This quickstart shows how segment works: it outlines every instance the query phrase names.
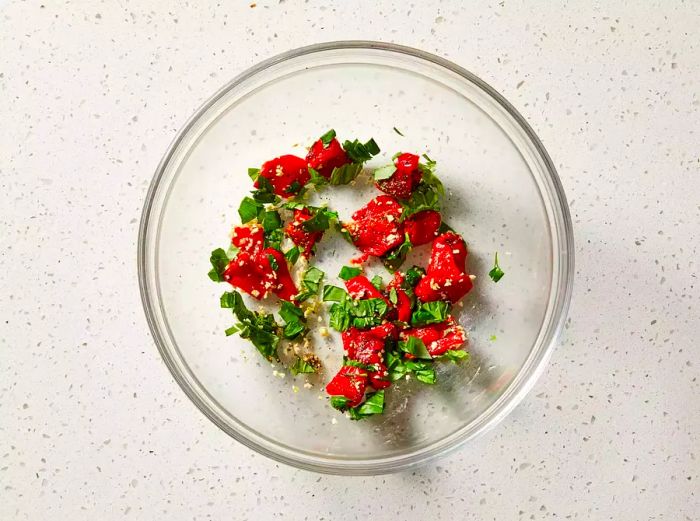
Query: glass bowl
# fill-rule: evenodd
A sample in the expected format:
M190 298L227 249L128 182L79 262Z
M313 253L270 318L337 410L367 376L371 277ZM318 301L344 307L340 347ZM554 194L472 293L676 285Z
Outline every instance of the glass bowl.
M416 466L451 450L495 425L524 397L544 367L565 318L572 287L573 267L573 237L565 196L551 160L528 124L500 94L470 72L444 59L414 49L382 43L353 41L314 45L278 55L246 71L213 95L182 128L158 167L147 196L140 226L138 260L140 289L148 322L163 359L185 393L205 415L233 438L264 455L301 468L338 474L379 474ZM327 369L308 389L304 380L266 362L247 341L222 332L234 322L229 310L220 309L218 298L228 285L212 283L207 277L209 251L227 244L240 199L252 188L246 169L285 152L304 156L304 147L332 127L341 139L375 139L383 151L370 165L386 164L396 151L427 152L438 164L437 172L447 189L445 220L466 238L470 252L467 266L477 278L457 317L469 332L470 362L440 365L437 385L428 386L415 381L400 381L387 391L385 414L361 421L351 421L329 407L322 386L341 364L342 348L338 337L314 340ZM374 190L367 182L324 192L343 218L371 198ZM324 268L332 284L338 267L353 254L337 237L324 238L316 264ZM496 251L505 275L497 285L487 277Z

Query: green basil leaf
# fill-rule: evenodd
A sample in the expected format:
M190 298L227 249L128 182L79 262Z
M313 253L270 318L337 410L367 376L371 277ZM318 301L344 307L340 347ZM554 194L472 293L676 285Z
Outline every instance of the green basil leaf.
M408 200L400 202L403 209L401 216L401 222L410 216L421 211L428 210L440 211L439 195L437 189L427 183L421 182Z
M391 303L395 306L397 305L398 301L398 294L396 288L392 287L389 292L389 299Z
M282 221L279 212L273 210L271 211L266 211L262 214L261 219L261 223L265 232L268 233L273 231L282 227Z
M256 218L261 210L262 210L263 206L255 201L251 197L244 197L239 206L238 211L242 224L244 224Z
M221 248L217 248L211 252L210 261L212 268L208 273L210 279L216 282L224 282L223 274L227 267L230 261L225 251Z
M372 285L379 291L383 291L384 285L384 283L382 277L378 275L375 275L371 280Z
M398 341L398 348L402 351L409 353L415 357L421 359L432 359L432 357L429 353L423 341L418 338L413 336L409 336L405 341Z
M225 330L224 332L227 337L232 335L238 332L240 329L238 325L233 325Z
M357 177L362 170L362 163L349 163L339 167L335 167L332 172L328 181L329 184L334 186L341 185L347 185Z
M297 357L293 365L291 365L290 369L293 375L315 373L316 369L310 364L299 357Z
M358 420L366 417L383 413L384 407L384 390L380 390L368 396L364 403L354 408L349 409L351 419Z
M274 188L271 183L269 179L260 175L257 179L258 189L252 191L253 198L256 202L261 203L274 203L279 201L279 197L274 193Z
M258 168L248 168L248 174L250 178L254 181L256 181L260 173L260 169Z
M406 232L404 242L384 256L381 259L385 267L392 273L398 270L405 261L406 257L413 247L408 234Z
M343 280L347 281L353 278L362 274L362 269L360 268L345 266L343 266L340 271L339 276Z
M376 169L373 174L375 181L385 180L391 178L396 171L396 167L393 163Z
M324 146L324 148L327 147L336 136L336 133L334 129L330 129L330 130L323 134L320 138Z
M349 399L343 396L331 396L330 401L331 406L339 410L343 411L348 407Z
M449 350L439 357L438 356L438 360L446 360L451 362L455 364L462 360L467 360L470 358L470 354L466 351L459 349L452 349L454 350Z
M325 285L323 291L323 301L338 302L343 302L349 298L347 293L344 289L331 285Z
M426 164L419 163L419 167L422 172L422 182L434 188L440 196L444 196L444 188L442 183L435 174L436 162L431 159L425 153L422 157L426 160Z
M324 231L328 229L332 220L337 220L338 216L336 212L330 211L324 208L314 209L314 215L310 218L302 223L302 228L308 232L313 232Z
M442 301L435 301L420 304L416 310L412 314L411 322L413 326L422 326L430 324L435 324L444 322L447 318L450 308L449 303Z
M406 272L405 277L406 282L412 287L415 287L425 274L425 269L421 267L417 266L413 266Z
M300 302L318 294L321 282L324 276L324 272L319 269L311 266L304 274L302 278L302 289L296 298L296 300Z
M294 246L286 252L285 253L284 255L287 261L292 265L294 265L297 261L300 255L300 251L298 247L299 246Z
M320 186L327 185L330 181L324 177L316 170L310 167L308 169L310 176L310 183L316 186Z
M404 134L395 127L393 127L393 130L399 135L403 137L404 137Z
M503 277L505 273L503 271L500 267L498 261L498 252L495 253L494 267L489 271L489 275L492 280L497 283Z
M330 326L337 331L342 332L346 331L350 326L351 317L347 305L344 303L334 303L331 307L329 311L330 318L329 321Z
M346 140L343 144L343 148L352 161L356 163L364 163L380 152L380 150L373 138L363 144L356 139L353 141Z
M281 251L281 243L284 237L283 229L280 227L264 234L265 242L265 246L276 249Z

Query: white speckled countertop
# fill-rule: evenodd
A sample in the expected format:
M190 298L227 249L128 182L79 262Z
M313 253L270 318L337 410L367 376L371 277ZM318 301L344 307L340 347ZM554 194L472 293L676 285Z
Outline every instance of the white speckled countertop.
M700 452L698 239L700 235L700 44L700 4L689 2L627 2L615 8L577 0L562 7L524 7L518 2L483 2L467 8L461 1L415 2L258 0L254 7L245 2L74 1L4 1L0 7L0 429L0 519L385 519L693 519L700 519ZM377 39L414 46L449 58L487 80L520 110L540 136L558 168L570 202L577 243L577 277L568 326L548 368L527 399L497 429L435 464L409 473L367 478L325 476L288 468L251 452L219 431L186 398L164 366L151 339L141 307L136 278L136 240L139 215L152 173L174 134L201 102L230 78L265 57L306 44L341 39Z

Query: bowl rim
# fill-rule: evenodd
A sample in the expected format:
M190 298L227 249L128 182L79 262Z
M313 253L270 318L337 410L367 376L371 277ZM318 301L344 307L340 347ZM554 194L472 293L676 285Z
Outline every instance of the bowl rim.
M234 439L257 452L277 461L307 470L331 474L354 475L374 475L411 469L446 454L488 431L508 415L522 400L540 377L553 351L566 318L572 294L574 273L574 247L572 222L563 187L552 161L540 140L522 115L494 88L466 69L442 57L411 47L384 42L361 40L347 40L319 43L290 50L264 60L242 72L223 86L201 105L179 130L157 167L147 193L141 215L137 247L137 263L139 287L142 303L151 334L163 360L179 386L200 411L216 425ZM559 250L552 253L559 261L558 279L552 281L556 288L548 312L540 327L541 347L528 365L524 364L500 397L473 422L415 452L382 458L359 460L325 458L300 452L268 439L255 439L231 427L204 402L195 388L184 379L163 338L149 293L147 243L155 198L168 165L179 146L198 120L229 91L248 79L281 62L307 55L329 51L358 49L382 51L407 55L442 67L480 88L508 113L525 134L539 156L548 175L545 186L552 203L554 228L550 233L558 238Z

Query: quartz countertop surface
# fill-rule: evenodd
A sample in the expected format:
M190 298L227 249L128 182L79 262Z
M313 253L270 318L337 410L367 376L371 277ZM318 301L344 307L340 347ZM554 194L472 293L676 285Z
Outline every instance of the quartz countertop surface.
M0 12L0 520L174 519L466 519L694 520L700 518L700 385L700 295L698 250L700 243L700 5L696 2L457 2L262 0L251 2L64 1L3 1ZM528 119L555 161L570 203L576 242L576 280L569 318L551 362L527 398L498 427L446 457L415 471L383 476L350 478L315 474L276 463L236 443L204 417L177 386L155 348L142 311L136 274L136 242L140 213L151 177L168 144L196 108L225 82L262 59L305 44L346 39L380 40L408 45L441 55L474 72L501 92Z

